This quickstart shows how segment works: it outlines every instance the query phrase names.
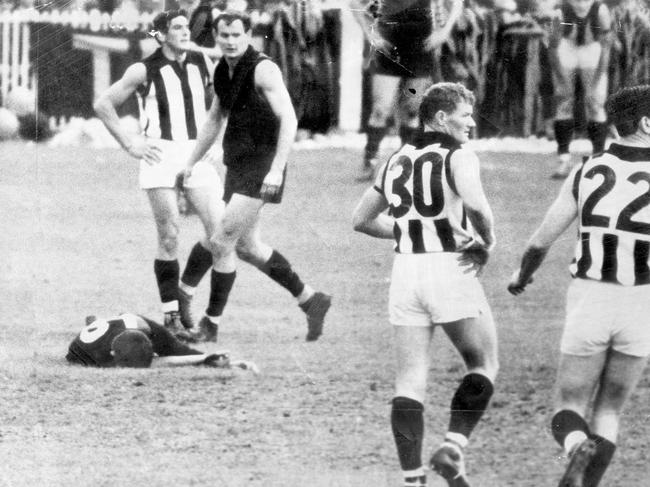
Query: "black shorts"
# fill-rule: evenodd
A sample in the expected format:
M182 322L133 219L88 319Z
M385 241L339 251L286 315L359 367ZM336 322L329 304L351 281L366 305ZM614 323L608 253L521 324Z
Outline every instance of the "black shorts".
M432 76L434 67L434 53L424 50L424 42L432 32L432 21L430 8L422 9L415 6L378 20L377 27L380 34L385 39L392 44L393 48L390 53L374 51L374 73L387 75L411 78Z
M229 202L233 194L239 194L253 198L262 199L260 192L264 179L268 172L267 170L261 171L257 170L253 171L244 171L228 168L226 173L224 185L223 201ZM276 197L272 200L264 200L268 203L280 203L282 199L286 178L286 166L283 175L283 180L279 191Z

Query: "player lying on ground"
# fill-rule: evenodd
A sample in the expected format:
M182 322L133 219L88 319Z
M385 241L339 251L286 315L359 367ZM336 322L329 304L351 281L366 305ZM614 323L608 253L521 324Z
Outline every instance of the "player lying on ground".
M125 313L106 319L99 319L94 316L87 316L86 325L70 344L66 358L70 363L98 367L137 367L202 365L226 368L234 366L258 371L254 363L246 361L231 361L227 352L205 353L192 348L182 343L163 326L145 317L132 314Z
M650 194L650 85L623 89L609 98L606 105L608 117L615 125L622 138L611 145L602 155L591 158L571 172L541 224L529 241L519 269L514 273L508 289L514 296L523 292L551 246L574 221L578 219L578 234L574 258L569 268L573 278L567 294L566 319L560 345L561 355L556 382L559 393L551 426L553 436L571 459L559 487L594 487L598 485L615 452L622 409L632 394L644 370L650 350Z

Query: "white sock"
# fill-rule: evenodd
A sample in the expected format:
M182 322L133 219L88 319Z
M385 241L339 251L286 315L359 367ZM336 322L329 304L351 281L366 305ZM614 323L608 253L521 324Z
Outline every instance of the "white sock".
M194 295L196 291L196 287L193 287L181 281L179 285L179 289L189 296L194 296Z
M566 455L570 455L574 448L585 440L587 439L587 435L582 431L576 430L578 431L573 431L566 436L564 442L564 447Z
M304 287L303 291L298 295L296 299L297 299L299 305L303 304L308 300L314 295L314 290L310 286L306 284Z
M402 472L404 479L415 477L419 477L425 475L423 466L417 469L406 471L402 471Z
M163 313L173 312L177 312L178 310L178 302L179 301L175 300L174 301L166 302L167 303L162 303L162 309Z
M467 437L459 433L451 432L447 432L445 436L445 440L448 440L453 443L457 445L462 449L463 449L467 446L468 442L469 441Z
M219 325L220 320L220 316L213 317L213 316L206 315L206 316L210 322L216 325Z

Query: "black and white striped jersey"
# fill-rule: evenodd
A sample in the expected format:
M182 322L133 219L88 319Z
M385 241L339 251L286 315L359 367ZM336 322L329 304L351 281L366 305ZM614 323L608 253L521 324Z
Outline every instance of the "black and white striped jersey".
M456 191L450 167L450 159L453 152L460 150L459 154L468 157L477 157L470 149L462 149L456 140L445 134L437 132L425 132L414 145L408 144L404 146L388 160L378 175L374 188L385 197L390 206L389 214L395 219L393 232L396 244L395 250L399 253L455 252L476 238L476 234L466 216L462 200Z
M572 277L597 280L630 286L650 284L650 148L637 148L613 143L604 154L587 160L574 175L573 193L578 205L579 232L574 259L569 267Z
M164 56L162 49L158 49L153 54L142 61L147 69L147 82L137 90L141 122L146 136L166 140L183 141L196 139L198 131L206 119L207 105L206 89L210 82L210 75L207 60L201 53L187 52L184 64L179 63Z

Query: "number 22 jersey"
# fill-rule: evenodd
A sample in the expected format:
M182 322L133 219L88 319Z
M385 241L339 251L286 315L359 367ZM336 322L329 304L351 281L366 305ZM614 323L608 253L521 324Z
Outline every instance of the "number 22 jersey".
M607 151L600 156L589 159L573 174L573 193L578 205L579 234L575 250L575 257L570 266L572 277L615 283L628 286L650 284L649 258L650 254L650 148L639 148L612 143Z
M471 150L462 148L460 144L450 136L439 132L423 132L414 144L406 144L388 160L379 172L374 188L385 197L389 205L389 213L395 220L393 231L396 244L395 249L398 253L412 254L436 252L457 252L476 238L475 232L467 218L462 200L456 191L450 165L450 160L453 153L459 150L458 157L477 157Z

